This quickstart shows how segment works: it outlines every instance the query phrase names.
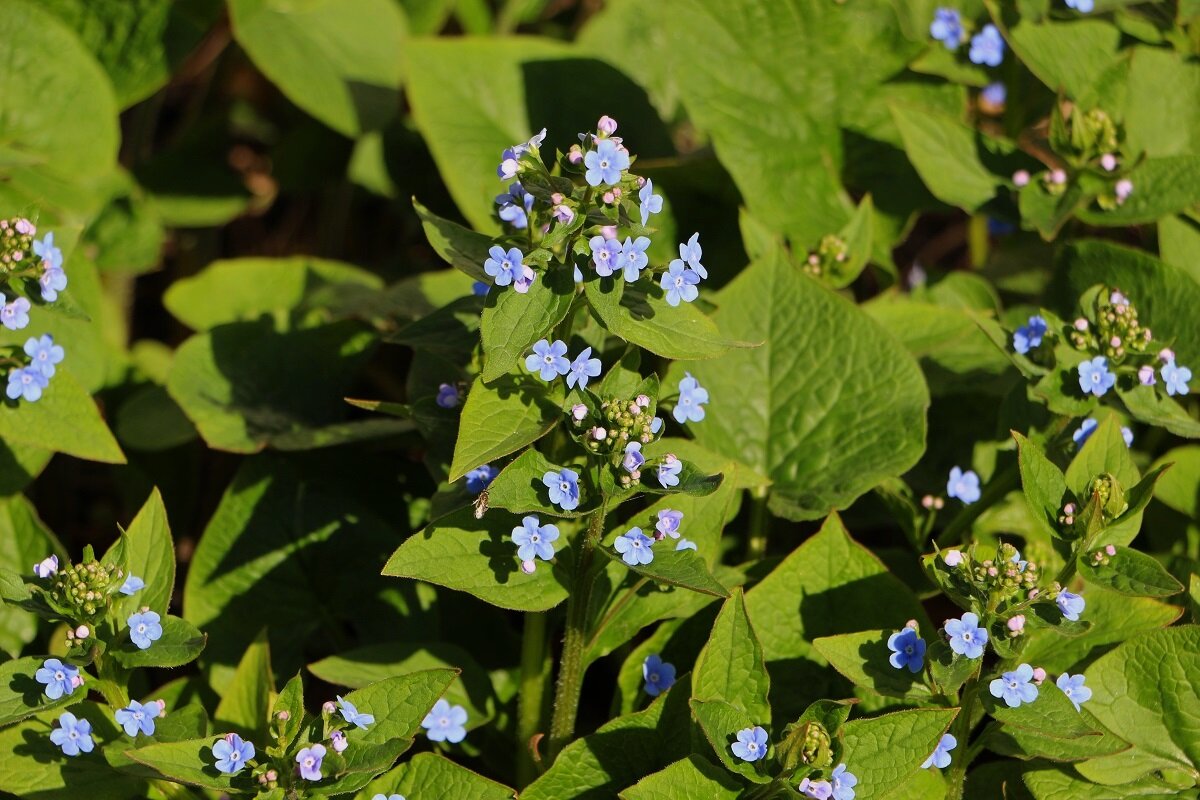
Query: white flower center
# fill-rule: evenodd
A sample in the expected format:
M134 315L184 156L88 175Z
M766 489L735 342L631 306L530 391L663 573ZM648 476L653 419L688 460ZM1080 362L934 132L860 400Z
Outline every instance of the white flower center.
M962 639L967 642L972 641L973 635L970 631L962 633Z
M229 760L234 761L239 761L241 757L240 751L233 751L229 756Z
M75 730L71 730L68 734L69 738L74 740L79 738L79 733Z
M66 677L63 671L56 671L54 674L55 681L65 681Z
M145 633L147 628L147 627L144 623L137 625L137 632L140 633Z
M560 483L560 490L565 493L565 492L569 492L570 488L570 484L564 481Z
M1015 680L1013 680L1009 682L1009 687L1014 690L1018 688L1019 684L1019 682Z
M747 745L747 749L751 752L757 752L758 746L755 742L751 742Z
M450 726L450 721L448 717L441 717L439 720L439 725L444 728Z
M601 169L606 170L609 168L610 162L606 159L602 159L599 163Z
M540 542L540 537L538 534L535 534L531 535L530 540L532 543L536 543Z

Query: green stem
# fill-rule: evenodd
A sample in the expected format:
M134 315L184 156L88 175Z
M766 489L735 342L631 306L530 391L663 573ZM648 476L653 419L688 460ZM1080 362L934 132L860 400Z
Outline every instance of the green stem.
M110 659L103 656L96 656L95 663L97 678L93 687L101 693L107 703L114 709L120 709L126 707L129 703L129 697L118 675L120 668Z
M747 549L748 558L752 560L762 558L767 553L770 525L770 517L767 506L768 496L768 489L764 487L759 487L751 490L750 523L749 537Z
M976 269L982 268L987 262L989 247L988 219L986 215L978 214L971 217L968 226L968 238L971 266Z
M951 728L951 732L955 737L961 748L959 757L954 759L946 774L948 784L946 800L962 800L964 794L966 774L971 761L968 755L968 741L971 730L971 721L979 687L979 677L983 665L979 666L963 686L961 709Z
M541 729L548 677L547 648L547 612L531 612L525 614L525 623L523 633L517 727L517 763L518 785L523 788L537 776L537 766L534 760L534 749L531 742Z
M549 737L548 758L550 764L573 736L574 732L585 667L584 652L587 639L587 619L595 577L591 569L594 552L603 534L606 514L606 500L591 514L575 571L574 585L568 599L566 627L557 683Z
M637 595L641 588L649 582L649 578L641 578L634 585L630 587L618 601L612 604L609 610L592 631L585 646L585 651L589 651L597 642L601 634L614 617L630 603Z

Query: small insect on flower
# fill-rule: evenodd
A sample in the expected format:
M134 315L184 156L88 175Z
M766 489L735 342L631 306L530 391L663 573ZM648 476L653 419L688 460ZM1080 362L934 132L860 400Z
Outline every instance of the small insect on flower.
M663 509L657 512L657 517L655 527L658 534L657 538L661 539L666 536L678 539L680 535L679 530L683 517L683 512L669 509Z
M693 302L698 296L699 291L697 286L700 282L701 278L697 273L685 266L683 261L676 259L671 261L666 272L661 277L660 284L665 293L665 299L670 306L678 306L680 302Z
M847 770L846 764L840 763L831 774L830 781L832 788L832 800L854 800L855 796L854 788L857 784L857 777Z
M70 712L64 712L58 719L58 727L51 731L50 737L51 742L60 748L64 754L70 757L78 756L81 752L90 753L94 748L94 741L91 735L92 727L88 720L78 718Z
M1160 372L1168 395L1172 396L1179 395L1183 396L1189 393L1188 381L1192 379L1192 372L1189 368L1176 365L1173 357L1161 367Z
M982 64L992 67L996 67L1002 62L1005 50L1005 43L997 27L992 24L986 24L980 33L972 37L968 55L971 62L977 64Z
M954 652L972 659L981 657L988 639L988 633L986 629L979 626L979 618L974 612L965 612L960 619L951 619L946 621L944 625L945 630L949 637L949 645Z
M1001 677L992 680L989 686L989 690L993 697L1004 700L1005 704L1012 708L1018 707L1023 703L1031 703L1038 697L1038 687L1031 682L1035 672L1030 664L1024 663L1018 666L1016 670L1003 673Z
M146 610L131 615L127 621L131 641L141 650L146 650L156 641L161 638L163 631L160 615L153 611Z
M611 139L602 139L597 143L596 150L589 151L584 155L585 179L589 186L596 187L602 185L614 185L620 182L622 171L628 169L630 165L630 158L628 153L622 149Z
M550 381L560 375L566 375L571 369L571 363L565 356L567 352L567 344L561 340L557 340L552 343L545 339L541 339L532 346L533 353L526 357L525 366L531 372L538 373L540 378L544 381Z
M254 759L256 752L255 747L252 742L243 740L241 736L235 733L230 733L216 742L212 747L212 753L216 760L214 765L217 770L225 774L232 775L238 773L250 761Z
M889 662L894 668L899 669L907 668L911 673L917 673L922 669L926 650L926 643L913 628L906 627L890 635L887 641L887 647L893 652L889 657Z
M135 575L130 574L119 589L120 593L127 596L131 596L146 587L145 581L141 578Z
M657 696L670 688L674 684L676 677L676 669L674 665L668 662L664 662L658 654L653 654L646 657L643 664L644 691L651 696Z
M973 470L964 471L955 465L950 471L947 486L947 496L958 499L966 505L972 504L980 499L981 494L979 477Z
M731 750L736 757L747 762L754 762L766 756L768 749L768 735L765 729L760 726L739 730L736 735L736 741L731 746Z
M321 768L326 749L323 744L317 743L305 748L301 749L295 758L298 765L298 770L301 778L310 781L318 781L322 780Z
M1013 336L1013 346L1015 351L1020 354L1026 354L1032 349L1039 346L1048 330L1048 324L1044 317L1036 315L1030 317L1025 325L1017 328Z
M465 725L468 719L468 715L465 709L460 705L452 705L444 699L439 699L421 723L426 730L427 737L432 741L458 743L462 741L466 735Z
M654 554L652 548L654 540L644 535L641 528L635 526L617 538L614 543L614 549L622 556L622 560L629 566L645 565L653 562Z
M949 752L956 748L957 744L957 739L952 734L946 733L941 738L933 753L929 756L921 766L922 770L932 766L942 770L951 764L952 758Z
M587 346L570 364L566 379L568 387L574 388L577 384L580 389L585 388L591 378L598 377L602 369L602 364L599 358L591 358L592 348Z
M663 461L658 465L656 473L659 484L665 488L671 488L679 485L680 481L680 477L683 467L683 462L673 454L667 454L663 457Z
M548 561L554 558L555 553L553 543L558 539L560 534L558 529L554 524L541 525L539 519L534 516L525 516L522 521L522 525L512 529L511 538L518 547L516 556L523 561L539 558Z
M550 501L564 510L571 511L578 507L580 499L580 491L578 483L579 474L571 469L563 468L557 472L548 470L543 476L543 484L548 488Z
M1081 710L1080 704L1090 699L1092 695L1092 690L1084 685L1085 679L1084 674L1071 675L1064 673L1057 678L1056 685L1072 703L1077 711Z
M678 388L679 397L672 411L674 419L681 424L688 422L701 422L705 416L703 405L709 402L709 392L689 373L685 373L685 378L680 381Z
M647 226L651 215L662 212L663 203L663 199L661 195L654 194L652 180L648 179L639 191L639 209L641 216L641 223L643 227Z
M34 676L36 681L45 685L44 693L50 700L57 700L64 695L71 695L78 684L76 680L79 676L78 670L75 666L64 663L55 657L44 660L42 667L37 670Z
M155 731L155 721L162 713L162 707L156 700L145 704L132 699L126 707L118 710L114 714L117 724L122 726L128 736L135 737L140 733L147 735L153 735Z
M336 698L342 716L347 723L361 729L365 730L375 722L375 718L372 714L359 712L354 704L338 695Z
M1080 363L1077 368L1079 385L1084 394L1092 394L1098 397L1103 396L1115 383L1116 377L1108 369L1108 360L1103 356L1097 356L1090 360Z
M36 577L44 579L53 575L58 571L59 565L59 561L57 555L51 555L39 562L33 566L33 572Z
M1078 621L1081 614L1085 610L1086 603L1082 596L1064 590L1059 592L1055 599L1056 604L1065 618L1071 621Z

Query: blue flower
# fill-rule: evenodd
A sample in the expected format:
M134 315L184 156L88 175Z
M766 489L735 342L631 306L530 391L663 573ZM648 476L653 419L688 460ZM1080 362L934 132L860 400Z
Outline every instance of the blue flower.
M922 769L928 768L934 766L939 769L943 769L950 765L952 758L949 752L957 747L957 739L951 734L947 733L942 736L934 751L925 761L921 766Z
M517 144L503 151L501 164L497 168L498 177L504 180L510 179L516 176L518 172L518 163L520 156L526 152L538 149L546 137L548 131L544 128L527 142Z
M1020 354L1025 354L1040 345L1048 329L1047 321L1039 315L1029 317L1027 324L1018 328L1013 334L1013 346L1015 351Z
M1094 9L1094 0L1065 0L1066 6L1082 13L1091 13Z
M58 719L58 727L51 731L50 738L51 742L61 748L63 753L68 756L78 756L81 752L90 753L94 747L94 741L91 735L91 724L85 719L80 719L70 712L64 712Z
M1038 692L1037 686L1030 682L1034 674L1033 668L1027 663L1022 663L1014 671L1002 673L1002 677L992 680L989 686L989 690L993 697L1004 700L1007 706L1014 708L1018 707L1023 703L1031 703L1037 698Z
M56 573L59 567L59 561L57 555L51 555L33 566L33 572L36 577L45 579Z
M669 509L663 509L658 512L655 527L656 531L663 536L669 536L673 538L678 538L680 525L684 515L683 512Z
M406 800L404 796L397 794L385 795L381 793L377 793L377 794L373 796L372 800Z
M621 244L614 239L607 239L603 236L597 235L589 238L589 244L592 254L592 260L598 275L605 277L612 275L616 271L622 270L624 265L623 250Z
M477 297L484 297L487 295L489 286L487 283L480 281L474 281L472 285L472 294Z
M35 402L41 398L43 391L48 385L49 381L43 373L33 366L11 370L8 375L8 384L6 390L7 398L14 399L23 398L28 402Z
M0 308L0 324L11 330L25 329L29 322L29 311L31 307L29 300L23 297L16 297L13 301ZM0 303L4 303L4 296L0 294Z
M522 521L522 526L512 528L511 538L518 547L517 556L523 561L532 559L536 557L548 561L554 557L555 551L552 543L559 538L559 530L555 525L549 524L542 526L539 519L534 516L525 516Z
M631 474L637 473L645 462L645 458L641 451L642 446L640 442L635 441L627 443L621 463L624 469Z
M53 336L45 334L40 337L32 337L26 341L23 350L32 359L30 366L37 369L48 379L55 374L57 364L64 360L64 350L61 346L54 344Z
M1092 695L1092 690L1084 685L1085 679L1084 674L1071 675L1064 673L1059 676L1056 682L1057 687L1066 695L1079 712L1080 704L1090 699Z
M797 788L803 795L811 800L830 800L833 795L833 788L831 783L826 780L816 780L806 777L802 781Z
M892 652L889 658L889 663L896 669L908 668L910 672L917 673L922 669L927 645L914 628L906 627L888 637L887 646Z
M1078 429L1073 432L1072 437L1075 444L1081 447L1090 437L1098 426L1098 422L1092 418L1085 418Z
M561 340L557 340L551 343L546 339L542 339L533 345L533 354L527 356L525 363L527 369L531 372L537 372L543 381L550 381L559 375L566 375L571 369L571 362L564 356L567 352L567 344Z
M676 546L676 551L688 550L699 551L696 543L685 538L680 538Z
M577 384L580 389L585 388L590 378L596 377L600 375L602 367L601 361L597 358L591 358L592 348L587 346L570 364L566 379L568 387L573 387Z
M44 661L43 666L36 671L34 676L36 681L45 685L44 693L50 700L57 700L64 695L71 695L80 682L78 670L74 665L66 664L56 658L49 658Z
M1005 85L1000 82L992 82L983 89L980 94L980 99L983 104L994 107L998 109L1004 106L1006 101L1007 93ZM1033 319L1040 319L1045 326L1045 320L1040 317L1031 318L1031 324ZM991 222L989 219L989 228Z
M855 794L854 788L857 783L857 778L854 774L847 771L846 764L841 763L831 772L832 796L833 800L854 800Z
M359 712L355 704L339 695L336 698L340 713L347 723L365 731L369 726L375 722L375 718L372 714Z
M454 385L447 383L440 383L435 401L438 406L445 409L454 409L459 403L459 393L457 389Z
M612 139L602 139L597 144L596 150L587 152L584 158L584 164L586 168L585 179L589 185L595 187L602 184L609 185L614 185L620 182L622 171L630 167L630 159L628 153L618 147Z
M451 706L449 702L444 699L439 699L421 723L426 730L428 737L431 741L457 743L462 741L466 735L465 725L468 719L468 715L465 709L460 705Z
M580 493L578 482L579 475L571 469L564 468L557 472L553 471L546 472L543 477L543 484L548 488L550 501L567 512L579 507Z
M766 756L768 749L768 734L760 725L752 728L741 729L736 735L737 741L730 746L733 754L743 761L754 762Z
M636 281L640 276L641 272L648 264L648 257L645 252L651 243L650 239L640 235L635 241L627 237L621 247L624 277L627 282Z
M1010 560L1010 562L1016 564L1019 572L1024 573L1028 565L1028 561L1022 559L1019 551L1015 551Z
M322 780L321 768L323 759L326 753L326 748L320 742L299 750L295 758L298 765L300 777L305 780L312 781L318 781Z
M1133 431L1128 427L1122 425L1121 430L1122 437L1127 448L1131 447L1134 439Z
M949 645L953 652L972 659L981 657L984 651L984 647L988 639L988 633L986 629L979 626L979 618L974 612L965 612L960 619L951 619L946 621L944 627L946 632L949 636Z
M144 704L132 699L126 707L115 711L115 719L118 725L122 726L127 736L136 737L140 733L150 736L155 732L155 719L161 715L163 706L155 700Z
M488 464L484 464L470 471L466 475L466 487L469 492L477 495L489 486L499 472L495 468Z
M938 7L935 12L934 18L930 26L930 35L934 40L942 42L947 50L955 51L963 39L963 27L960 12L956 9L952 8Z
M703 252L701 245L699 243L699 233L694 233L689 239L687 243L679 245L679 256L682 261L686 262L689 267L702 278L708 278L706 269L700 262Z
M663 423L663 419L656 416L651 421L650 428L651 426L651 432L656 435L661 431Z
M131 596L145 587L145 581L140 577L130 574L119 589L120 593L127 596Z
M972 37L969 52L969 58L972 63L996 67L1002 62L1005 49L1004 41L995 25L987 23L980 33Z
M676 676L676 669L673 664L663 661L658 654L652 654L645 659L643 665L644 691L651 696L657 696L662 692L668 690L674 684Z
M645 183L639 192L641 222L643 227L647 226L651 214L660 213L663 206L663 199L661 195L654 194L652 180L647 179Z
M528 227L528 213L532 210L535 200L533 195L525 191L520 183L516 182L510 186L508 191L497 196L494 201L500 206L498 213L500 219L512 225L515 229L522 230Z
M1102 356L1097 356L1089 361L1084 361L1078 365L1079 386L1085 394L1091 393L1098 397L1102 396L1114 385L1116 378L1107 368L1107 359Z
M683 261L676 259L671 261L666 272L661 277L660 284L665 293L665 298L669 305L678 306L680 302L693 302L698 296L698 285L701 279L697 273L690 269L685 267Z
M691 421L696 422L702 421L706 415L703 405L709 401L709 393L689 373L685 373L685 378L680 381L678 388L679 398L671 412L675 420L681 424Z
M963 471L956 466L950 470L947 486L947 493L949 497L956 498L967 505L977 502L981 496L979 476L972 470Z
M218 771L230 775L238 773L250 760L254 759L256 751L252 742L246 741L236 733L230 733L215 743L212 747L212 752L216 760L214 765Z
M1174 359L1170 359L1161 367L1160 372L1168 395L1173 396L1177 394L1186 395L1190 392L1187 383L1192 377L1192 372L1189 368L1176 365Z
M43 264L54 269L61 269L63 264L63 256L61 250L54 245L54 232L48 232L41 241L34 241L32 247L34 253L42 260Z
M147 610L131 615L127 621L131 641L141 650L146 650L156 641L161 638L163 632L160 615L156 612Z
M667 454L657 468L656 472L658 481L662 487L669 488L677 486L680 482L680 477L683 467L683 462L673 454Z
M614 543L614 549L622 555L622 559L627 565L632 566L648 564L653 561L654 555L652 550L653 540L643 534L639 527L634 527L617 538Z
M52 302L56 300L59 292L66 288L68 281L66 274L61 268L51 267L46 267L38 280L42 298L45 302Z
M518 291L527 291L528 285L524 290L520 289L520 284L527 281L531 282L532 270L522 264L523 255L519 249L513 247L506 252L500 246L494 246L489 249L489 258L484 261L484 272L494 278L494 283L499 286L506 286L512 283Z
M1058 594L1055 601L1064 618L1071 621L1078 621L1081 613L1084 611L1086 604L1085 600L1079 595L1062 589Z

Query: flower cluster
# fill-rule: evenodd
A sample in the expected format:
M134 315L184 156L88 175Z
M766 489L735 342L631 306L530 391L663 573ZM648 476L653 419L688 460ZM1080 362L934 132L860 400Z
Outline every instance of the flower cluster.
M601 360L591 357L592 347L586 347L573 361L566 358L568 348L565 342L557 340L552 343L545 338L532 345L533 353L526 357L525 365L530 372L537 373L543 381L552 381L559 376L566 376L567 387L584 389L591 378L598 377L602 369Z
M121 568L113 569L85 554L85 560L79 564L60 566L57 556L52 556L35 565L33 571L45 592L48 604L66 618L76 623L93 622L103 617L111 605L112 599L126 584L127 577Z
M1038 176L1037 186L1053 198L1065 195L1073 183L1081 187L1100 187L1087 189L1102 210L1111 211L1123 205L1134 192L1134 184L1127 174L1125 164L1132 161L1119 157L1123 136L1120 127L1106 112L1098 108L1086 110L1079 106L1070 106L1067 112L1056 105L1050 127L1050 144L1054 155L1047 160L1050 166ZM1012 176L1013 184L1020 189L1030 184L1033 178L1027 170L1019 170Z
M1005 50L1005 43L996 26L990 23L984 24L977 34L970 36L968 24L964 22L960 13L956 8L938 7L930 26L930 36L944 45L946 49L953 52L969 38L970 44L968 55L970 61L975 64L996 67L1002 63Z
M54 302L67 284L62 252L54 243L54 233L48 233L40 240L35 239L37 228L29 219L19 218L0 219L0 325L13 332L28 327L33 304L29 298L36 289L43 303ZM11 400L39 401L65 355L63 347L56 344L50 334L28 338L21 349L14 346L0 348L0 370L7 374L6 396Z
M826 235L821 240L816 250L809 253L803 265L803 269L811 275L818 276L825 274L836 274L840 265L846 261L849 255L849 248L845 240L836 235Z
M804 776L796 787L802 796L816 800L854 800L858 778L848 770L846 763L840 763L829 772L827 777L816 777L820 772ZM763 727L755 725L738 731L729 749L741 761L751 763L764 759L770 750L769 734ZM790 726L784 748L793 751L792 740L798 740L800 753L799 764L814 764L813 753L819 751L828 753L828 734L818 725ZM816 766L825 767L832 759Z

